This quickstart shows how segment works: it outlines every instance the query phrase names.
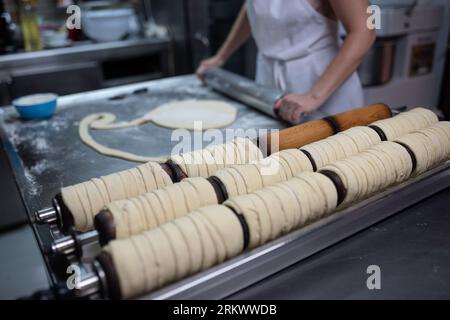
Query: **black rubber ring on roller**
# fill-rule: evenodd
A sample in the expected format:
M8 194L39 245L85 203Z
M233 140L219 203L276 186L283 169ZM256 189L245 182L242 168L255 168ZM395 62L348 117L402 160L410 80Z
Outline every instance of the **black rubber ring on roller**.
M344 201L347 195L347 190L342 180L339 176L339 175L334 172L330 170L323 170L319 172L329 178L333 183L336 188L338 197L338 201L337 206L341 205Z
M98 233L99 242L102 247L107 245L111 241L116 240L116 228L113 215L112 215L111 211L105 208L98 213L94 218L94 226Z
M310 161L314 172L316 172L318 170L317 165L314 159L311 154L307 151L302 149L299 150L304 153L308 158Z
M183 172L183 171L178 164L169 159L165 164L170 168L173 173L173 176L171 176L173 184L174 183L180 182L183 180L187 177L187 174Z
M215 191L218 200L218 204L221 204L227 200L228 200L229 196L226 187L223 183L218 177L212 176L206 179L210 182Z
M59 207L60 211L60 215L58 221L58 225L64 230L70 230L70 228L74 226L74 220L73 216L71 212L65 204L61 193L58 193L54 198L54 200Z
M327 122L331 127L334 133L335 134L336 134L342 131L340 124L336 121L334 117L331 116L321 119Z
M243 233L243 237L244 241L243 250L244 251L248 248L250 241L250 230L247 222L244 216L245 215L240 214L233 208L229 206L225 206L229 209L235 214L239 221L241 225Z
M373 125L369 126L369 128L373 129L379 136L382 142L383 141L388 141L387 137L383 130L377 126Z
M396 141L394 142L400 145L405 148L409 155L410 155L412 163L412 170L411 174L413 174L415 171L417 167L417 159L414 153L410 148L410 147L405 144L401 142Z
M99 263L104 272L106 278L107 286L106 290L104 290L107 298L111 300L117 300L122 299L122 295L120 287L119 282L118 274L111 256L105 252L101 252L96 259Z

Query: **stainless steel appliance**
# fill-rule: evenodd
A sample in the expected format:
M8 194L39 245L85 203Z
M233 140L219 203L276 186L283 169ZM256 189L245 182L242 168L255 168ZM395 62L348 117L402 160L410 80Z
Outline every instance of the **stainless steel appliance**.
M390 105L424 106L435 109L438 103L443 61L446 57L442 53L443 48L439 41L443 35L448 34L446 27L447 23L444 19L446 10L450 10L450 6L438 5L430 2L426 5L409 4L405 5L381 5L381 29L377 31L377 42L365 59L359 69L364 88L366 103L370 103L382 101Z

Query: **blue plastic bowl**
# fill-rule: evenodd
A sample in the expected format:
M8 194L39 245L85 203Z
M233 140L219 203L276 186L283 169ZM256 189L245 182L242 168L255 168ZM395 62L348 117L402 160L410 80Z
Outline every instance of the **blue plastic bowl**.
M51 117L54 113L56 109L57 105L57 100L58 96L56 94L48 93L43 94L36 94L22 97L17 99L12 102L18 112L22 118L27 120L40 119L46 119Z

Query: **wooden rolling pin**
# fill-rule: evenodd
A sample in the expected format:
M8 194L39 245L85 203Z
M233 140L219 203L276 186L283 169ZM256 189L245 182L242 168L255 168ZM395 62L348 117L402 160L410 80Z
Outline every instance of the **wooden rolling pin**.
M352 110L333 116L318 120L311 121L306 123L295 126L267 136L259 137L258 141L258 145L262 147L266 144L269 156L277 145L275 141L279 142L278 150L297 149L306 145L326 138L332 135L355 126L366 126L377 121L392 117L391 109L385 104L379 103Z

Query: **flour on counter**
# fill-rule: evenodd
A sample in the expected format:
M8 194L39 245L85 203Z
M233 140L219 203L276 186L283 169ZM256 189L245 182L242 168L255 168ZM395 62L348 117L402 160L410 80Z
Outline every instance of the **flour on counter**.
M42 190L42 186L39 185L36 181L35 177L26 169L24 169L24 175L28 182L28 191L29 195L34 196L39 196Z
M46 124L50 126L55 132L59 132L69 127L69 121L63 118L60 118L56 117L49 120L44 121L44 125Z
M48 150L49 148L48 144L46 139L41 137L38 137L32 141L33 146L35 146L37 150L41 151Z
M8 137L14 148L16 151L18 146L24 143L28 143L36 150L41 152L49 150L49 147L47 139L45 136L45 132L37 131L31 131L31 130L24 132L19 130L18 126L9 124L5 126Z
M19 145L26 143L32 146L37 151L42 152L50 149L49 143L53 134L60 132L68 128L70 124L67 120L55 117L54 118L37 122L26 122L12 121L4 124L4 128L10 141L16 150Z
M39 182L40 177L58 164L46 158L49 153L53 152L52 138L59 134L70 126L70 122L66 119L55 117L51 119L40 121L23 121L19 119L14 115L11 115L8 120L3 122L3 128L9 141L16 152L24 152L28 155L26 163L21 159L25 181L24 189L28 196L33 197L40 197L43 191L43 187Z
M242 128L256 128L254 127L262 128L266 128L266 129L279 127L280 125L278 121L274 119L262 114L248 113L243 116L239 117L238 121L237 121L236 125Z
M38 161L35 165L31 166L29 170L30 172L31 173L35 175L39 175L46 171L50 166L50 164L48 160L44 159L45 160Z

